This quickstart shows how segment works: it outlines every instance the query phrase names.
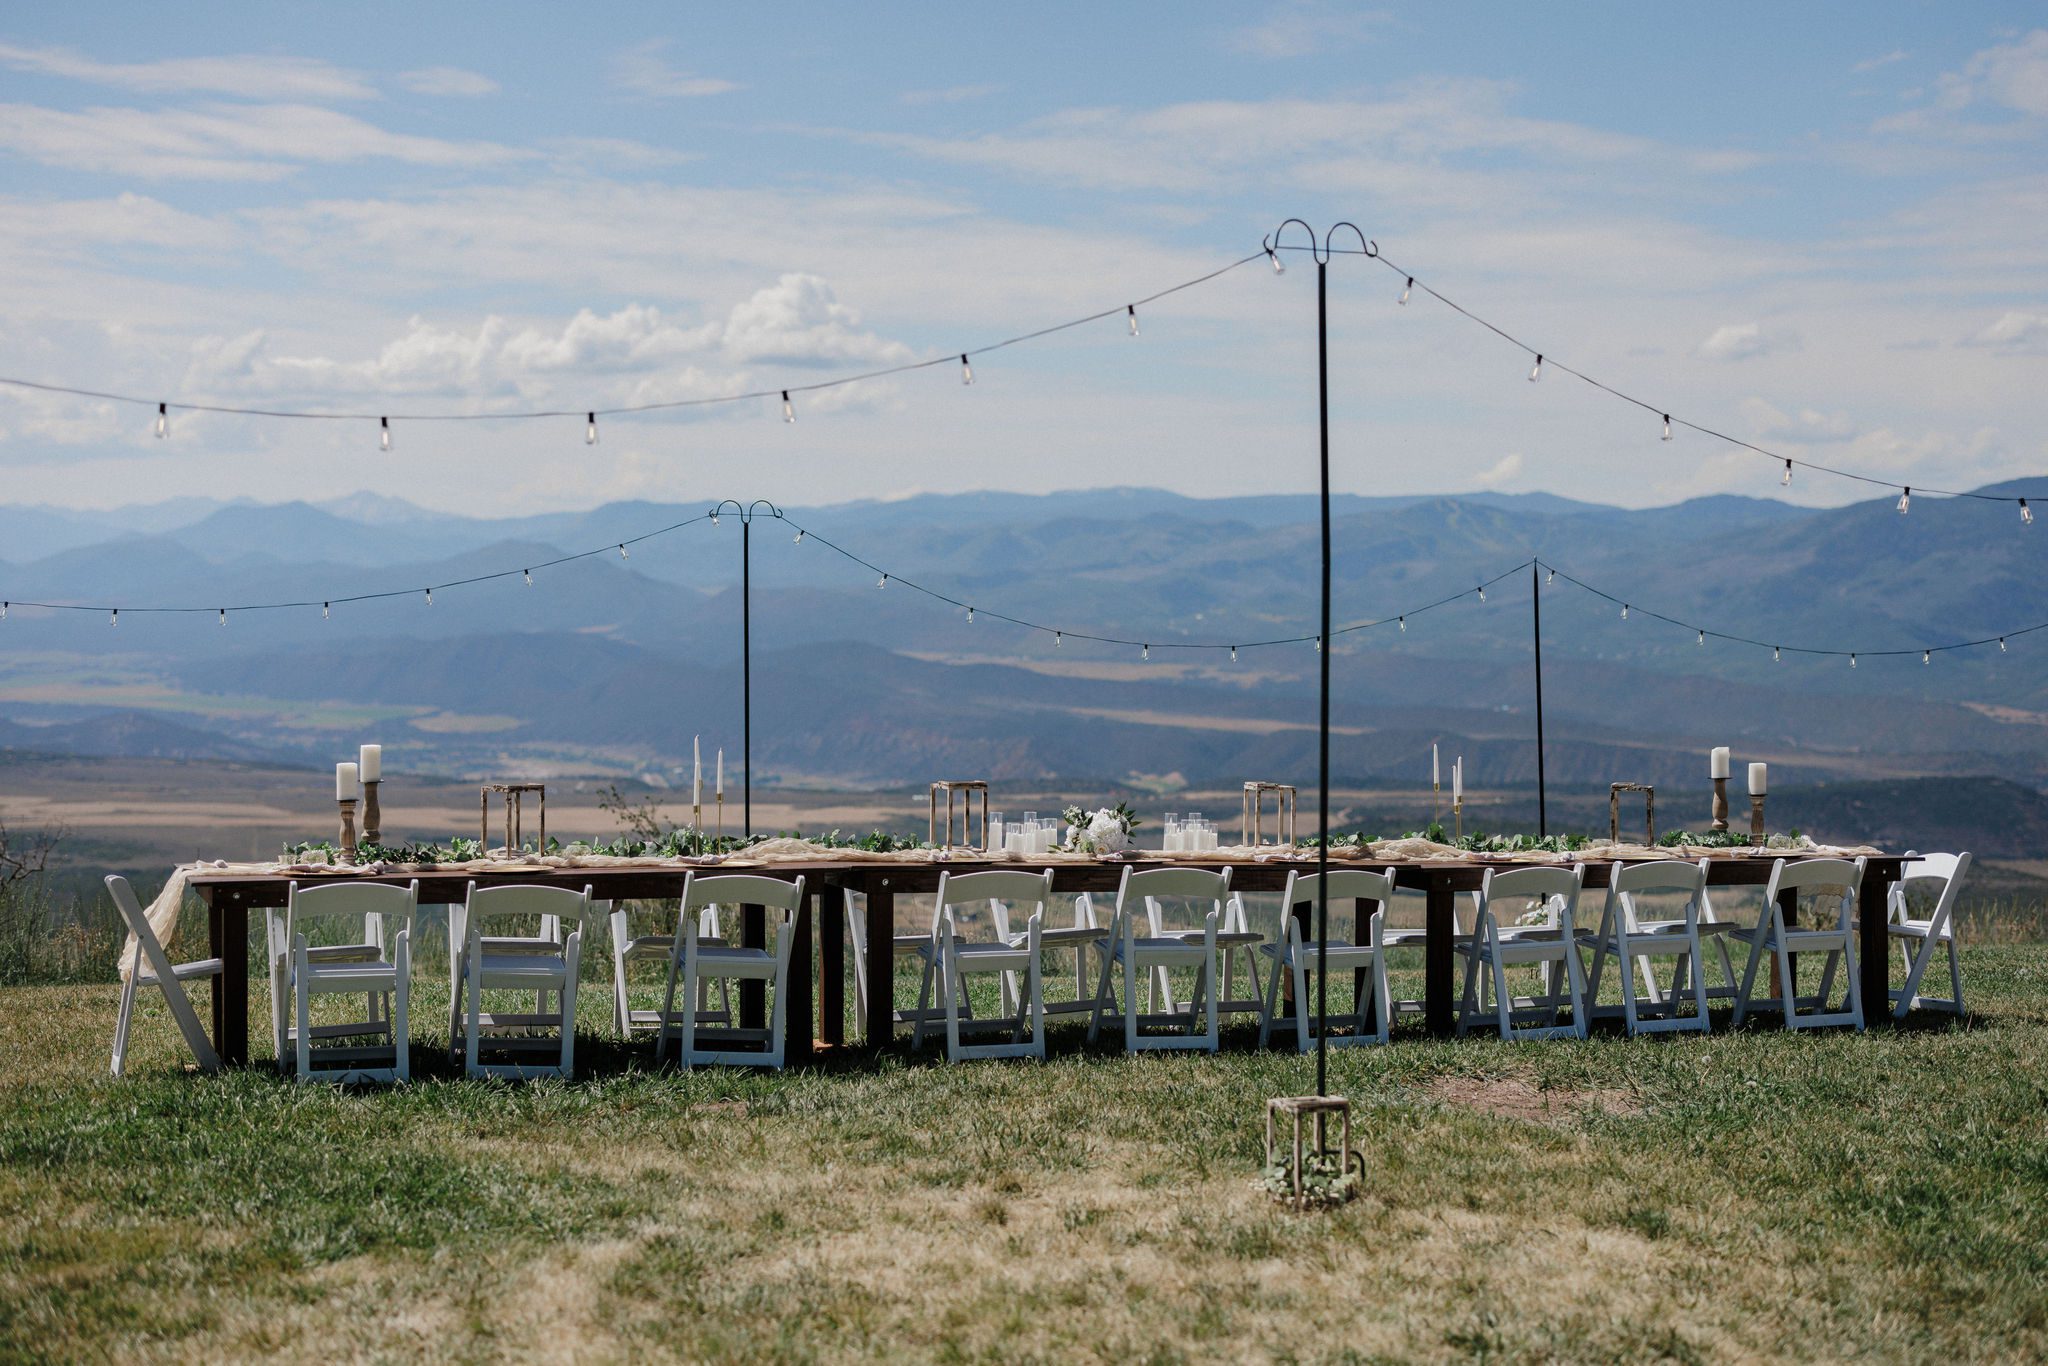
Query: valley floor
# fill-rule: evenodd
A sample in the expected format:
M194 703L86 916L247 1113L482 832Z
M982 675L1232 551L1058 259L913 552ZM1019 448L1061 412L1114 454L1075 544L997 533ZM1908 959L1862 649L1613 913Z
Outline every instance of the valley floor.
M160 1001L145 1004L128 1080L105 1077L114 987L15 988L0 999L0 1355L10 1359L325 1357L1084 1359L2043 1359L2048 1335L2048 958L2032 944L1971 949L1965 971L1976 1015L1964 1025L1930 1017L1900 1031L1791 1037L1768 1027L1712 1036L1516 1046L1418 1039L1331 1055L1332 1086L1356 1103L1367 1194L1334 1215L1292 1215L1255 1190L1263 1100L1313 1088L1312 1063L1231 1038L1222 1056L1124 1057L1083 1047L1078 1026L1056 1030L1048 1064L931 1065L896 1052L786 1076L658 1071L606 1038L606 993L588 993L577 1083L512 1086L452 1080L427 1023L416 1040L426 1076L402 1091L299 1089L263 1068L209 1079L184 1072ZM415 1019L433 1019L432 977L423 977Z

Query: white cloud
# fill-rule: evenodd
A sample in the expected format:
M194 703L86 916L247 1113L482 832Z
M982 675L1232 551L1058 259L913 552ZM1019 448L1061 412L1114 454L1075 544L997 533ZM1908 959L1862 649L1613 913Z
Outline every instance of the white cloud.
M154 179L276 180L305 163L386 159L435 167L468 167L517 159L523 154L496 143L454 141L390 132L350 115L305 104L205 105L175 110L95 107L73 112L23 104L0 104L0 147L49 165Z
M1996 347L2019 350L2034 350L2048 346L2048 314L2015 311L2009 311L1968 339L1967 345Z
M1698 347L1695 354L1704 359L1730 361L1744 360L1800 349L1800 340L1796 334L1776 329L1766 330L1761 324L1753 323L1719 325Z
M1740 405L1741 412L1750 425L1751 435L1759 441L1795 442L1836 442L1853 440L1861 430L1847 412L1823 412L1808 407L1789 413L1762 399L1749 398Z
M672 67L662 55L670 45L665 38L647 42L618 55L613 62L613 80L615 84L640 95L661 98L694 98L728 93L741 88L737 83L723 79L699 76Z
M2048 115L2048 30L2036 29L2013 43L1989 48L1974 54L1961 72L1945 74L1941 79L1939 101L1945 108L1958 109L1978 101L1988 101L2028 115Z
M1507 454L1493 465L1473 477L1474 485L1486 489L1498 489L1517 478L1522 472L1524 465L1524 456L1518 452Z
M1852 72L1859 74L1870 72L1907 59L1909 54L1900 48L1883 55L1856 63L1851 68Z
M1358 9L1354 6L1326 3L1321 0L1283 0L1259 22L1230 34L1230 45L1237 50L1269 58L1294 58L1351 46L1367 40L1389 20L1384 12Z
M498 82L479 73L451 66L431 66L401 73L396 79L401 86L417 93L434 96L465 97L479 97L496 93L500 88Z
M763 289L732 309L720 338L725 349L740 359L817 365L830 362L897 363L912 358L908 346L859 330L859 313L839 302L829 284L813 274L784 274L775 286Z
M319 59L263 54L164 59L141 63L105 63L64 48L33 48L0 43L0 63L17 70L140 91L205 93L261 100L288 99L369 99L377 94L360 73L340 68Z
M907 91L898 96L899 102L909 105L947 104L979 99L998 92L1003 87L995 84L980 84L976 85L962 85L945 88Z

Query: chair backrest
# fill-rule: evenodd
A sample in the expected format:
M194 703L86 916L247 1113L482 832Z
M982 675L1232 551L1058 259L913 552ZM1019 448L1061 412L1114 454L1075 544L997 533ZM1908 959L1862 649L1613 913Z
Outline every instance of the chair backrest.
M1922 854L1903 863L1899 884L1921 880L1939 880L1944 883L1959 882L1967 871L1973 856L1969 852L1959 854L1941 853Z
M801 874L793 881L759 875L731 874L700 877L693 872L686 875L681 908L685 914L711 906L760 906L793 914L802 903L805 880Z
M172 967L168 956L126 879L119 875L106 875L103 880L126 924L136 948L135 957L122 967L125 973L135 966L144 967L160 979L172 978Z
M1775 913L1779 894L1789 892L1820 896L1841 893L1840 916L1844 924L1855 909L1865 864L1864 859L1815 858L1795 861L1776 860L1766 891L1766 898Z
M289 884L284 930L286 943L279 947L289 949L308 919L341 919L361 926L368 942L384 947L382 916L398 916L408 925L416 910L419 884L416 878L405 886L363 882L336 883L304 888L295 880Z
M574 921L580 934L583 922L591 916L593 887L587 886L580 892L561 887L521 884L479 888L473 880L468 886L463 913L465 933L476 932L483 921L534 918Z
M1051 899L1053 872L1049 868L1041 873L1012 870L996 870L956 875L944 871L933 906L932 933L936 940L950 908L987 902L1000 909L998 933L1007 931L1009 907L1022 908L1026 920L1034 912L1042 912Z
M1120 883L1116 901L1117 911L1134 922L1142 906L1150 932L1159 933L1167 928L1159 906L1162 899L1197 903L1194 908L1205 916L1212 909L1221 914L1230 895L1231 869L1217 870L1174 867L1138 870L1126 866Z
M1657 893L1664 892L1696 895L1704 885L1707 870L1705 858L1697 862L1660 859L1618 865L1614 868L1610 885L1615 893Z
M1502 926L1503 907L1496 903L1534 902L1545 918L1545 923L1556 927L1561 913L1575 913L1585 874L1584 864L1575 864L1569 867L1545 866L1487 869L1483 877L1478 902L1481 911L1491 916L1496 926Z
M1327 890L1333 941L1338 937L1357 938L1366 923L1354 915L1347 919L1346 914L1358 898L1373 901L1384 907L1390 904L1394 893L1395 871L1390 868L1379 872L1355 869L1332 870L1328 875ZM1281 909L1283 937L1295 923L1294 909L1304 905L1310 908L1310 924L1303 938L1312 938L1314 934L1313 911L1323 884L1320 875L1291 870L1283 892Z

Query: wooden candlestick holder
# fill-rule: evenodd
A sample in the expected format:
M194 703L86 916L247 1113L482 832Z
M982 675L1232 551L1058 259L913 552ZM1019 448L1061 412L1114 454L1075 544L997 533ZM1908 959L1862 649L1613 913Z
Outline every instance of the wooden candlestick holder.
M362 781L363 798L361 839L366 843L381 844L381 814L379 798L380 780Z
M357 801L352 799L338 799L339 815L339 845L342 855L352 863L355 859L358 847L355 821Z
M1716 832L1726 832L1728 827L1727 777L1717 777L1712 780L1714 788L1713 813L1710 829Z

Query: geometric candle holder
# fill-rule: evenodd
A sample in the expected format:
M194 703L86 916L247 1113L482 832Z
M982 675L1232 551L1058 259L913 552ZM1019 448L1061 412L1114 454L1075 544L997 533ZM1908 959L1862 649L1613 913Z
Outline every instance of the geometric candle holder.
M1243 787L1242 806L1243 818L1243 843L1255 847L1263 844L1263 807L1265 797L1270 793L1275 801L1276 836L1283 847L1292 847L1297 837L1296 788L1290 785L1265 782L1244 782Z
M946 850L961 847L986 851L989 843L989 784L980 780L943 780L929 784L930 817L928 843ZM955 843L955 794L961 799L958 826L959 842ZM974 835L976 797L978 796L980 839ZM939 799L942 791L945 798L944 825L940 824Z

